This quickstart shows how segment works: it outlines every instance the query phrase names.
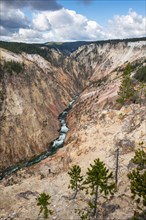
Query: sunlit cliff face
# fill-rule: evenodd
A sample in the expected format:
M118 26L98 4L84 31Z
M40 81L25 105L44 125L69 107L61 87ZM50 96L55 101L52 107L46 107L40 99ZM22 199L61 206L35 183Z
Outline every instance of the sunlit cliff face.
M120 82L119 77L120 76L119 71L123 69L127 62L131 62L145 58L145 47L143 42L138 43L124 43L112 44L108 43L101 45L93 44L80 47L80 48L67 57L63 56L59 51L52 50L47 52L51 54L52 58L51 62L46 60L37 54L30 55L28 54L15 54L7 50L1 49L1 55L2 69L0 86L1 84L1 94L3 94L3 98L1 100L1 110L0 114L1 126L0 134L1 138L0 147L0 167L7 167L15 164L23 160L26 160L46 150L52 141L58 137L58 130L60 126L58 119L59 114L67 107L69 103L76 94L81 93L79 99L82 102L77 104L82 109L77 113L80 114L85 107L84 99L91 98L90 103L94 105L95 101L94 96L97 95L99 87L95 88L93 85L100 79L106 76L109 76L109 80L106 85L107 89L99 92L100 98L96 103L102 107L103 102L109 97L116 97ZM23 63L23 70L18 74L14 72L11 74L3 68L4 63L11 60L21 63ZM75 121L77 124L77 115L72 118L69 117L68 122L69 128L74 126ZM71 136L73 134L70 133L67 135ZM76 106L75 104L74 111L75 111Z

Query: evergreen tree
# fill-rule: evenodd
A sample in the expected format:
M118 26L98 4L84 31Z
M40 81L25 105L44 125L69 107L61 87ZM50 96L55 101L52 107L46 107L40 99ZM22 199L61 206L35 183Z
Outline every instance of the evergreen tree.
M73 198L74 199L75 199L79 190L82 189L81 184L82 186L83 176L81 174L81 169L79 165L74 165L71 169L70 167L70 171L68 173L71 179L70 180L69 188L73 189L75 192Z
M142 149L138 149L135 153L135 155L132 161L134 161L132 162L138 166L128 174L128 178L130 179L131 186L130 187L132 195L132 197L135 201L137 204L137 208L144 212L146 205L146 152ZM134 217L134 219L140 219L135 217ZM146 216L146 213L145 214Z
M141 66L143 67L139 68L134 76L136 79L142 82L146 82L146 66Z
M91 201L90 200L89 205L92 211L92 216L97 216L97 207L99 196L103 196L102 195L105 197L110 194L114 194L113 193L115 186L115 184L111 181L113 177L113 176L112 172L109 172L105 165L100 159L96 159L95 161L94 159L94 165L90 164L90 168L88 168L86 180L85 180L84 184L87 185L87 193L90 193L91 196L93 196L93 201Z
M133 159L132 160L133 163L137 165L137 169L140 170L142 170L146 168L146 154L144 150L142 149L138 149L135 153L135 155Z
M141 107L142 103L145 103L146 99L146 83L142 82L139 83L141 84L139 84L137 89L138 95L140 105Z
M8 61L4 63L4 69L8 72L12 74L12 72L16 72L17 74L21 72L22 71L24 67L24 63L21 63L13 61Z
M44 219L48 218L49 215L52 215L53 212L49 209L48 208L47 206L51 204L49 201L51 197L52 196L47 195L44 191L43 193L41 193L37 200L38 200L37 206L40 206L40 210L39 215L43 212L43 215Z
M118 103L123 104L128 100L129 100L129 98L133 97L133 92L134 92L132 87L130 75L132 70L131 64L128 64L125 69L124 71L122 80L121 85L119 89L117 101Z

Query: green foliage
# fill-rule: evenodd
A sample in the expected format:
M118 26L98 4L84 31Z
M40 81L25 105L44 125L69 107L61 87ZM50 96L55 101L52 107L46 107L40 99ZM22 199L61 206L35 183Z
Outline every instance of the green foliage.
M142 82L140 82L137 89L137 92L140 105L143 103L145 103L146 99L146 83Z
M138 69L137 72L134 77L141 82L138 83L137 81L137 86L134 87L134 82L131 78L130 76L132 71L135 70L133 69L138 67L136 66L137 67L130 65L132 64L128 64L125 68L124 71L121 84L119 90L118 95L117 102L123 105L124 104L130 101L130 102L139 103L140 105L143 103L145 103L146 97L146 83L145 85L146 79L146 66L144 66ZM134 64L137 65L141 65L138 63Z
M132 195L133 194L132 198L135 199L135 200L137 203L138 204L142 202L143 205L146 206L146 171L142 173L137 169L134 170L128 174L128 176L131 182L131 187L130 187Z
M87 210L76 209L75 212L76 213L78 214L81 220L90 220L90 212Z
M135 213L131 220L145 220L146 218L146 210L143 211L139 213L140 212L135 212Z
M88 186L84 189L86 189L87 194L90 193L90 195L94 197L92 201L89 202L89 206L93 211L92 215L95 216L97 215L97 205L99 197L99 196L103 195L105 197L110 194L113 194L113 192L115 188L115 184L111 181L113 177L113 176L112 172L109 172L109 168L108 170L105 165L100 159L96 159L95 161L94 159L94 165L90 164L90 168L88 168L86 180L84 182L85 186Z
M124 70L124 71L123 75L126 76L130 76L130 75L132 71L132 65L129 63L128 63Z
M118 94L117 102L121 104L123 104L132 97L133 97L133 92L134 92L132 87L130 75L132 70L132 68L131 64L128 64L125 69L123 75L122 83L121 84Z
M69 188L73 189L75 191L74 196L73 198L75 199L77 195L77 192L83 187L81 187L83 179L83 176L81 174L81 169L79 165L75 165L71 168L70 169L68 173L71 179L70 180Z
M100 193L103 193L105 196L112 192L114 188L114 184L110 182L109 182L113 177L113 176L112 172L109 172L109 169L107 169L105 164L98 158L99 159L94 160L94 165L90 164L90 168L88 168L86 180L85 180L84 184L88 184L89 188L91 188L91 195L94 195L96 191L95 190L95 186L98 186L100 189Z
M24 43L10 42L6 42L0 41L0 47L4 48L17 54L22 54L20 53L24 52L28 54L38 54L44 58L45 59L49 61L51 60L51 54L49 53L50 51L49 52L49 47L48 47L43 44L28 44Z
M142 66L141 68L137 70L136 75L135 73L134 78L142 82L146 82L146 66Z
M135 155L133 159L132 160L133 163L137 165L137 169L142 170L146 167L146 154L143 149L138 149L135 153Z
M59 50L65 54L67 54L74 51L79 47L86 44L90 44L90 42L81 41L75 42L64 42L60 43L56 42L52 42L44 44L30 44L14 42L8 42L0 41L0 47L11 51L15 53L20 53L24 52L30 54L38 54L43 57L43 58L48 60L49 54L48 55L49 49L54 49Z
M130 179L130 185L131 183L130 190L131 188L132 197L135 201L137 204L137 208L141 210L143 210L146 205L146 168L146 152L142 149L138 149L135 153L135 155L132 161L134 161L132 162L138 166L128 174L128 178Z
M67 55L74 51L78 48L83 45L87 45L93 43L97 44L98 45L102 45L108 43L109 43L112 45L114 45L120 42L126 42L124 43L132 42L136 42L137 40L142 41L144 41L146 38L144 37L142 38L138 38L124 39L120 39L96 41L85 41L67 42L48 42L44 44L30 44L14 42L8 42L0 41L0 47L11 51L15 53L19 53L23 52L31 54L38 54L44 58L48 60L49 55L48 52L47 48L53 48L59 50L65 54L67 54ZM46 47L45 48L45 49L42 48Z
M15 72L18 74L19 73L23 70L23 66L25 65L14 61L8 61L4 63L4 67L3 67L6 71L10 73Z
M52 215L53 212L49 209L48 208L47 206L51 204L49 201L51 197L52 196L47 195L44 191L43 193L41 193L37 200L38 200L37 206L40 206L40 210L39 215L43 212L43 215L44 219L48 218L49 215Z

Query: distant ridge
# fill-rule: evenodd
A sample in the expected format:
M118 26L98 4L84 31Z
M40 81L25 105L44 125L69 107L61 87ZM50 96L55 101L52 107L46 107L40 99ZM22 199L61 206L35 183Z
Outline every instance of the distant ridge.
M146 41L146 37L139 37L141 38L136 38L118 39L112 39L96 41L84 41L66 42L49 42L36 44L32 43L33 44L29 43L11 42L0 41L0 47L11 51L17 53L25 52L31 54L39 54L44 57L45 56L46 56L47 51L44 49L54 49L59 50L66 55L68 55L76 50L81 46L90 44L94 43L95 44L100 44L102 45L106 43L117 44L115 43L123 42L127 43L129 42Z
M72 52L73 52L81 46L86 45L93 43L100 44L110 43L115 44L121 42L127 42L125 43L131 42L142 41L146 41L146 37L143 37L139 38L135 38L119 39L112 39L96 41L83 41L67 42L47 42L44 44L50 47L55 49L59 49L61 51L66 52L64 51L68 52L67 51L71 53Z

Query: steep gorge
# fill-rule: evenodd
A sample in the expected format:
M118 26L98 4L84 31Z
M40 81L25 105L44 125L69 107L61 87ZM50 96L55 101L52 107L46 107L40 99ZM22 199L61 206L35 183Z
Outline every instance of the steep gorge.
M1 136L0 155L0 167L3 168L13 165L20 161L28 159L46 150L54 139L58 137L58 131L59 127L58 116L67 106L73 97L84 89L79 98L78 105L80 109L79 112L75 105L74 110L75 114L72 121L69 114L68 121L70 131L66 140L67 142L72 133L72 129L76 129L74 122L77 121L76 114L79 114L82 118L82 112L86 103L87 99L93 100L92 105L97 105L99 109L99 103L105 103L107 98L111 98L116 97L120 81L118 74L123 69L127 62L133 62L137 60L144 59L145 55L145 42L141 41L137 43L126 43L122 42L116 43L90 44L81 47L70 55L71 56L66 57L59 51L52 49L47 50L51 58L49 62L39 55L35 54L27 54L25 53L17 54L1 48L1 94L3 94L2 100L0 117L1 123L0 138ZM11 60L21 63L23 63L23 70L18 74L14 72L10 73L4 68L4 63ZM98 81L106 76L108 74L107 92L98 91ZM93 99L100 94L101 98L96 101Z
M82 208L86 208L87 196L82 192L78 193L77 199L73 200L68 199L72 196L72 190L68 189L69 177L67 173L70 167L75 164L79 164L85 177L87 169L94 159L100 158L113 173L115 178L117 149L119 153L119 163L117 187L117 192L105 202L99 198L99 219L104 220L124 220L131 219L136 209L136 205L131 198L130 186L127 174L134 166L131 159L142 140L146 144L146 116L145 112L146 100L145 96L140 100L138 96L133 100L130 100L122 106L116 102L119 88L122 79L122 75L127 63L131 63L132 69L131 79L136 92L141 95L140 87L142 83L134 78L136 71L142 67L146 67L146 41L136 41L138 42L98 43L83 46L66 57L60 52L56 50L50 50L51 57L49 62L36 54L17 54L1 49L1 59L2 63L1 72L1 95L1 115L2 125L0 133L2 142L1 143L0 153L1 167L5 167L16 163L24 159L28 159L47 149L50 142L58 136L59 123L58 118L59 113L65 109L76 93L80 93L73 107L69 112L67 119L67 125L69 128L65 141L64 147L60 149L52 156L30 167L23 168L10 176L5 177L0 183L0 219L28 220L41 219L38 215L39 209L36 204L36 199L40 193L45 192L51 196L51 203L49 207L54 211L51 219L62 220L80 220L80 217L75 213L75 209ZM19 73L5 71L5 62L9 60L14 60L20 63L24 61L24 69Z
M60 57L64 59L61 53L51 50L54 61L50 63L38 55L21 54L21 55L12 53L12 52L1 49L1 61L2 65L1 76L1 112L0 116L1 126L0 135L1 139L0 146L0 167L6 167L30 158L48 149L50 144L58 135L59 124L58 115L67 107L69 102L82 88L82 84L78 84L76 74L79 72L72 71L68 72L67 67L70 61L64 60L64 64L56 67L53 63L57 64ZM11 60L21 63L23 63L23 69L20 73L12 72L11 73L4 68L5 63ZM76 62L74 65L74 71L76 68Z

